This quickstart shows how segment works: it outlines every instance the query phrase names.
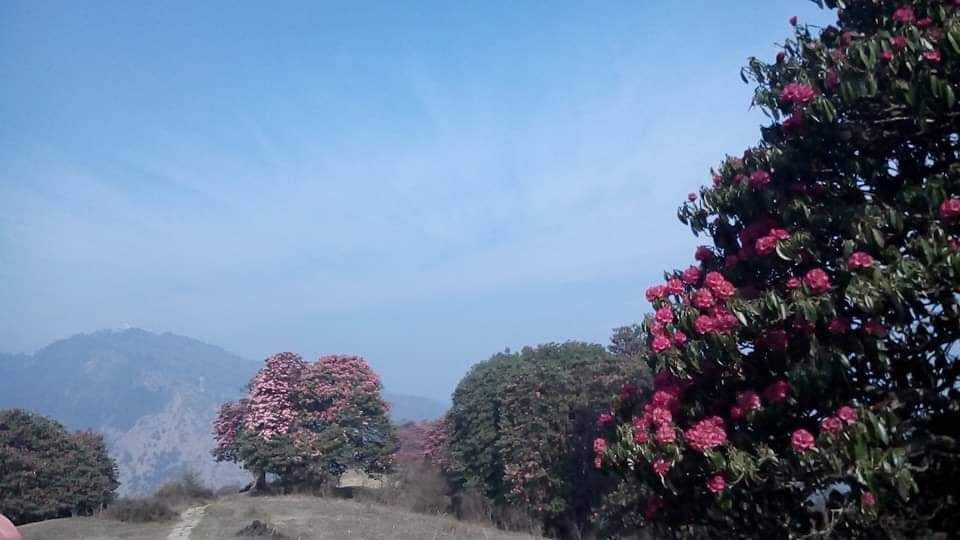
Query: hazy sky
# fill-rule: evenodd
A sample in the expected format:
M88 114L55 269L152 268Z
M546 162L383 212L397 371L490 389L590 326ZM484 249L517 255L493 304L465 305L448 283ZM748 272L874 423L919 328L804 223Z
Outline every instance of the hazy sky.
M648 308L642 292L668 268L686 267L697 242L675 217L683 197L708 180L708 168L757 140L761 114L747 110L752 89L739 81L739 68L750 54L770 58L789 31L788 16L825 22L827 15L805 0L722 0L594 2L179 2L6 1L0 11L0 351L31 352L60 337L128 325L192 336L255 359L275 351L363 353L393 391L445 398L469 366L504 348L573 338L607 343L611 328L638 320Z

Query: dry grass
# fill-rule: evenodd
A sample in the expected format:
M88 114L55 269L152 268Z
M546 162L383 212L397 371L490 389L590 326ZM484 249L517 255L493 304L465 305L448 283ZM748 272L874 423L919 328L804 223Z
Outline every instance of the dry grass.
M246 495L233 495L215 500L209 504L200 522L191 532L190 540L237 539L236 533L255 519L266 522L291 539L306 540L374 540L379 539L402 540L531 540L539 537L509 533L485 526L459 521L447 515L430 515L368 502L301 495L250 497ZM179 521L151 523L126 523L102 517L81 517L46 521L23 526L20 530L24 540L165 540Z
M176 521L164 523L125 523L109 519L96 517L78 517L50 520L21 526L19 530L24 540L166 540L171 529Z
M233 538L236 532L255 519L268 522L290 538L302 540L364 539L419 540L461 539L468 540L512 540L531 539L536 537L508 533L487 527L458 521L450 517L419 514L392 507L346 500L295 495L253 498L242 496L227 497L210 504L200 524L192 531L191 540L207 540Z

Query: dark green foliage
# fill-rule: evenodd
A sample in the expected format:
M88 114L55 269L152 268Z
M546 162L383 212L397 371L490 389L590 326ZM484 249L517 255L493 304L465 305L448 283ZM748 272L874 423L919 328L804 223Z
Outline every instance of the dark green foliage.
M448 419L450 478L457 492L466 493L475 490L490 500L496 508L520 510L540 521L547 532L564 535L579 534L590 528L591 514L601 495L612 487L610 481L594 468L592 454L597 418L613 395L620 393L624 383L639 384L645 373L639 363L615 357L598 345L569 342L522 349L520 353L501 353L474 367L457 387Z
M68 433L59 422L22 410L0 410L0 512L16 523L22 523L79 514L90 515L112 501L118 484L115 463L108 455L101 435L90 432Z

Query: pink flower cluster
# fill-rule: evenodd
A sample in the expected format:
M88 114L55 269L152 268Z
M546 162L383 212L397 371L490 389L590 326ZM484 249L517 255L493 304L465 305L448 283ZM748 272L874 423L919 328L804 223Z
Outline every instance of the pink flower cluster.
M305 365L301 357L293 353L286 352L273 355L265 361L265 365L255 376L251 384L247 414L244 421L244 429L266 440L287 434L297 416L290 395L294 385Z
M783 103L789 105L802 105L810 102L815 98L816 93L813 87L804 83L792 82L785 85L779 97Z
M960 221L960 197L954 197L946 200L939 206L939 215L942 220L948 222Z
M741 247L738 253L740 259L750 258L756 255L765 256L774 252L778 242L789 240L791 236L790 232L780 227L770 217L765 217L745 227L740 231L739 236Z
M695 424L685 432L685 437L690 447L700 452L704 452L722 445L727 441L724 420L718 416L714 416L700 421Z

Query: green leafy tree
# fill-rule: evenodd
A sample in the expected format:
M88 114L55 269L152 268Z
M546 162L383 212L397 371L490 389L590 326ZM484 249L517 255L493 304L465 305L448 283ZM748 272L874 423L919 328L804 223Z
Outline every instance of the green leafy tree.
M57 421L22 410L13 409L0 411L0 512L19 524L46 519L74 515L91 515L113 501L118 484L116 464L109 456L101 435L90 432L69 433Z
M666 282L647 291L656 311L643 324L650 351L647 361L656 372L654 392L638 402L618 403L617 420L595 443L595 458L627 479L637 500L636 525L654 523L663 535L717 537L922 537L960 529L960 503L955 484L960 475L960 294L960 116L955 99L960 86L960 7L955 0L826 0L819 3L837 10L837 25L814 29L792 20L795 32L772 62L751 59L743 77L757 84L754 103L772 118L758 145L724 161L713 173L713 185L691 195L680 211L681 220L712 242L697 249L695 266L666 274Z
M616 358L598 345L570 342L524 349L514 354L502 353L473 368L458 386L453 396L453 405L447 419L450 476L459 490L477 489L499 507L520 508L539 521L548 532L576 538L592 529L593 512L602 495L611 488L611 482L597 471L592 460L592 446L598 423L612 422L613 418L605 409L612 395L625 391L633 396L643 368L639 365Z

